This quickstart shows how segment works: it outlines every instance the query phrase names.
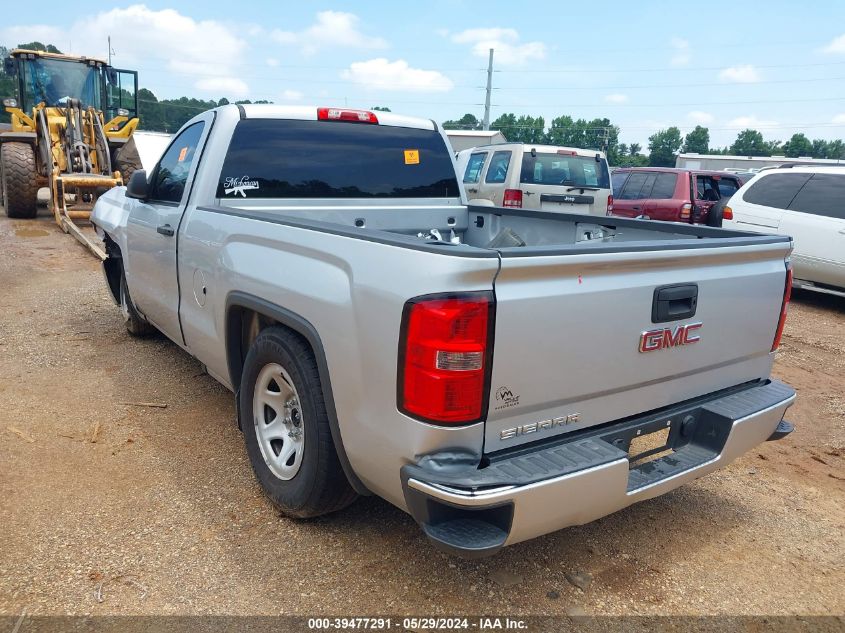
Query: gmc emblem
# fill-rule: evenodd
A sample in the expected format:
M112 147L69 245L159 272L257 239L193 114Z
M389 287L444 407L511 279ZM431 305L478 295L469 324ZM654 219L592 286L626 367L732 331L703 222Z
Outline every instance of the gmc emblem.
M673 347L693 344L698 342L701 338L694 333L703 326L702 322L680 325L675 328L663 328L643 332L640 337L639 346L639 352L643 353L650 352Z

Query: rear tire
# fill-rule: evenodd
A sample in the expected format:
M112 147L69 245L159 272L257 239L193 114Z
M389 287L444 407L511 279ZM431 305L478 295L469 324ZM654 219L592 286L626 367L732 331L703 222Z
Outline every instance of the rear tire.
M123 270L121 268L120 289L120 305L127 331L133 336L138 337L145 337L155 332L155 328L138 313L131 299Z
M304 518L319 516L344 508L358 497L345 476L334 445L317 365L311 349L300 336L286 328L274 326L265 329L257 336L246 357L241 382L238 405L247 452L257 479L270 501L289 517Z
M2 203L9 218L31 219L37 216L37 196L38 190L35 154L31 145L18 142L9 142L0 145L0 172L2 176L0 186L2 190Z

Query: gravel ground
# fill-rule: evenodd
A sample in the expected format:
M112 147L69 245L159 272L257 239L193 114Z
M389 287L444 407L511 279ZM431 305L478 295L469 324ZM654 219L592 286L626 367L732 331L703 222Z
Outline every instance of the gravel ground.
M304 522L283 519L265 500L252 475L235 421L232 397L183 352L164 339L135 340L128 336L108 295L97 262L69 236L63 235L44 213L37 221L0 220L0 521L0 615L29 614L482 614L845 614L845 392L845 300L796 292L774 375L796 386L800 398L789 414L798 430L782 442L764 444L727 468L657 499L642 503L595 522L511 547L492 559L470 562L451 558L432 549L409 516L379 499L367 498L330 517ZM127 405L139 401L167 403L166 409Z

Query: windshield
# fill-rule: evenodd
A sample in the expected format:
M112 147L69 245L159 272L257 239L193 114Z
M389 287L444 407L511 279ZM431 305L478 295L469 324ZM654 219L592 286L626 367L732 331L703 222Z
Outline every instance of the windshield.
M537 153L535 157L527 152L523 158L520 182L526 184L554 185L574 187L581 186L606 189L610 187L610 182L607 165L604 159L597 160L593 157L576 156L546 153Z
M92 106L97 109L101 109L100 73L98 68L80 62L41 58L24 60L22 65L24 84L23 107L28 110L43 100L48 106L63 105L67 98L79 99L85 107Z

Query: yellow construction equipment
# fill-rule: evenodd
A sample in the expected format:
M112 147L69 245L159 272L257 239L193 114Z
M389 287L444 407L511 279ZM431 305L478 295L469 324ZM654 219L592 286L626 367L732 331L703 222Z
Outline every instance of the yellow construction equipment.
M6 74L17 78L17 98L5 98L2 103L11 116L11 130L0 133L0 181L3 205L9 218L34 218L37 213L37 194L40 187L48 187L50 191L50 206L59 227L73 235L99 257L106 258L102 248L82 231L75 220L88 220L98 196L114 186L122 185L141 164L132 137L138 125L137 108L137 75L135 71L116 69L99 59L15 48L3 62Z

